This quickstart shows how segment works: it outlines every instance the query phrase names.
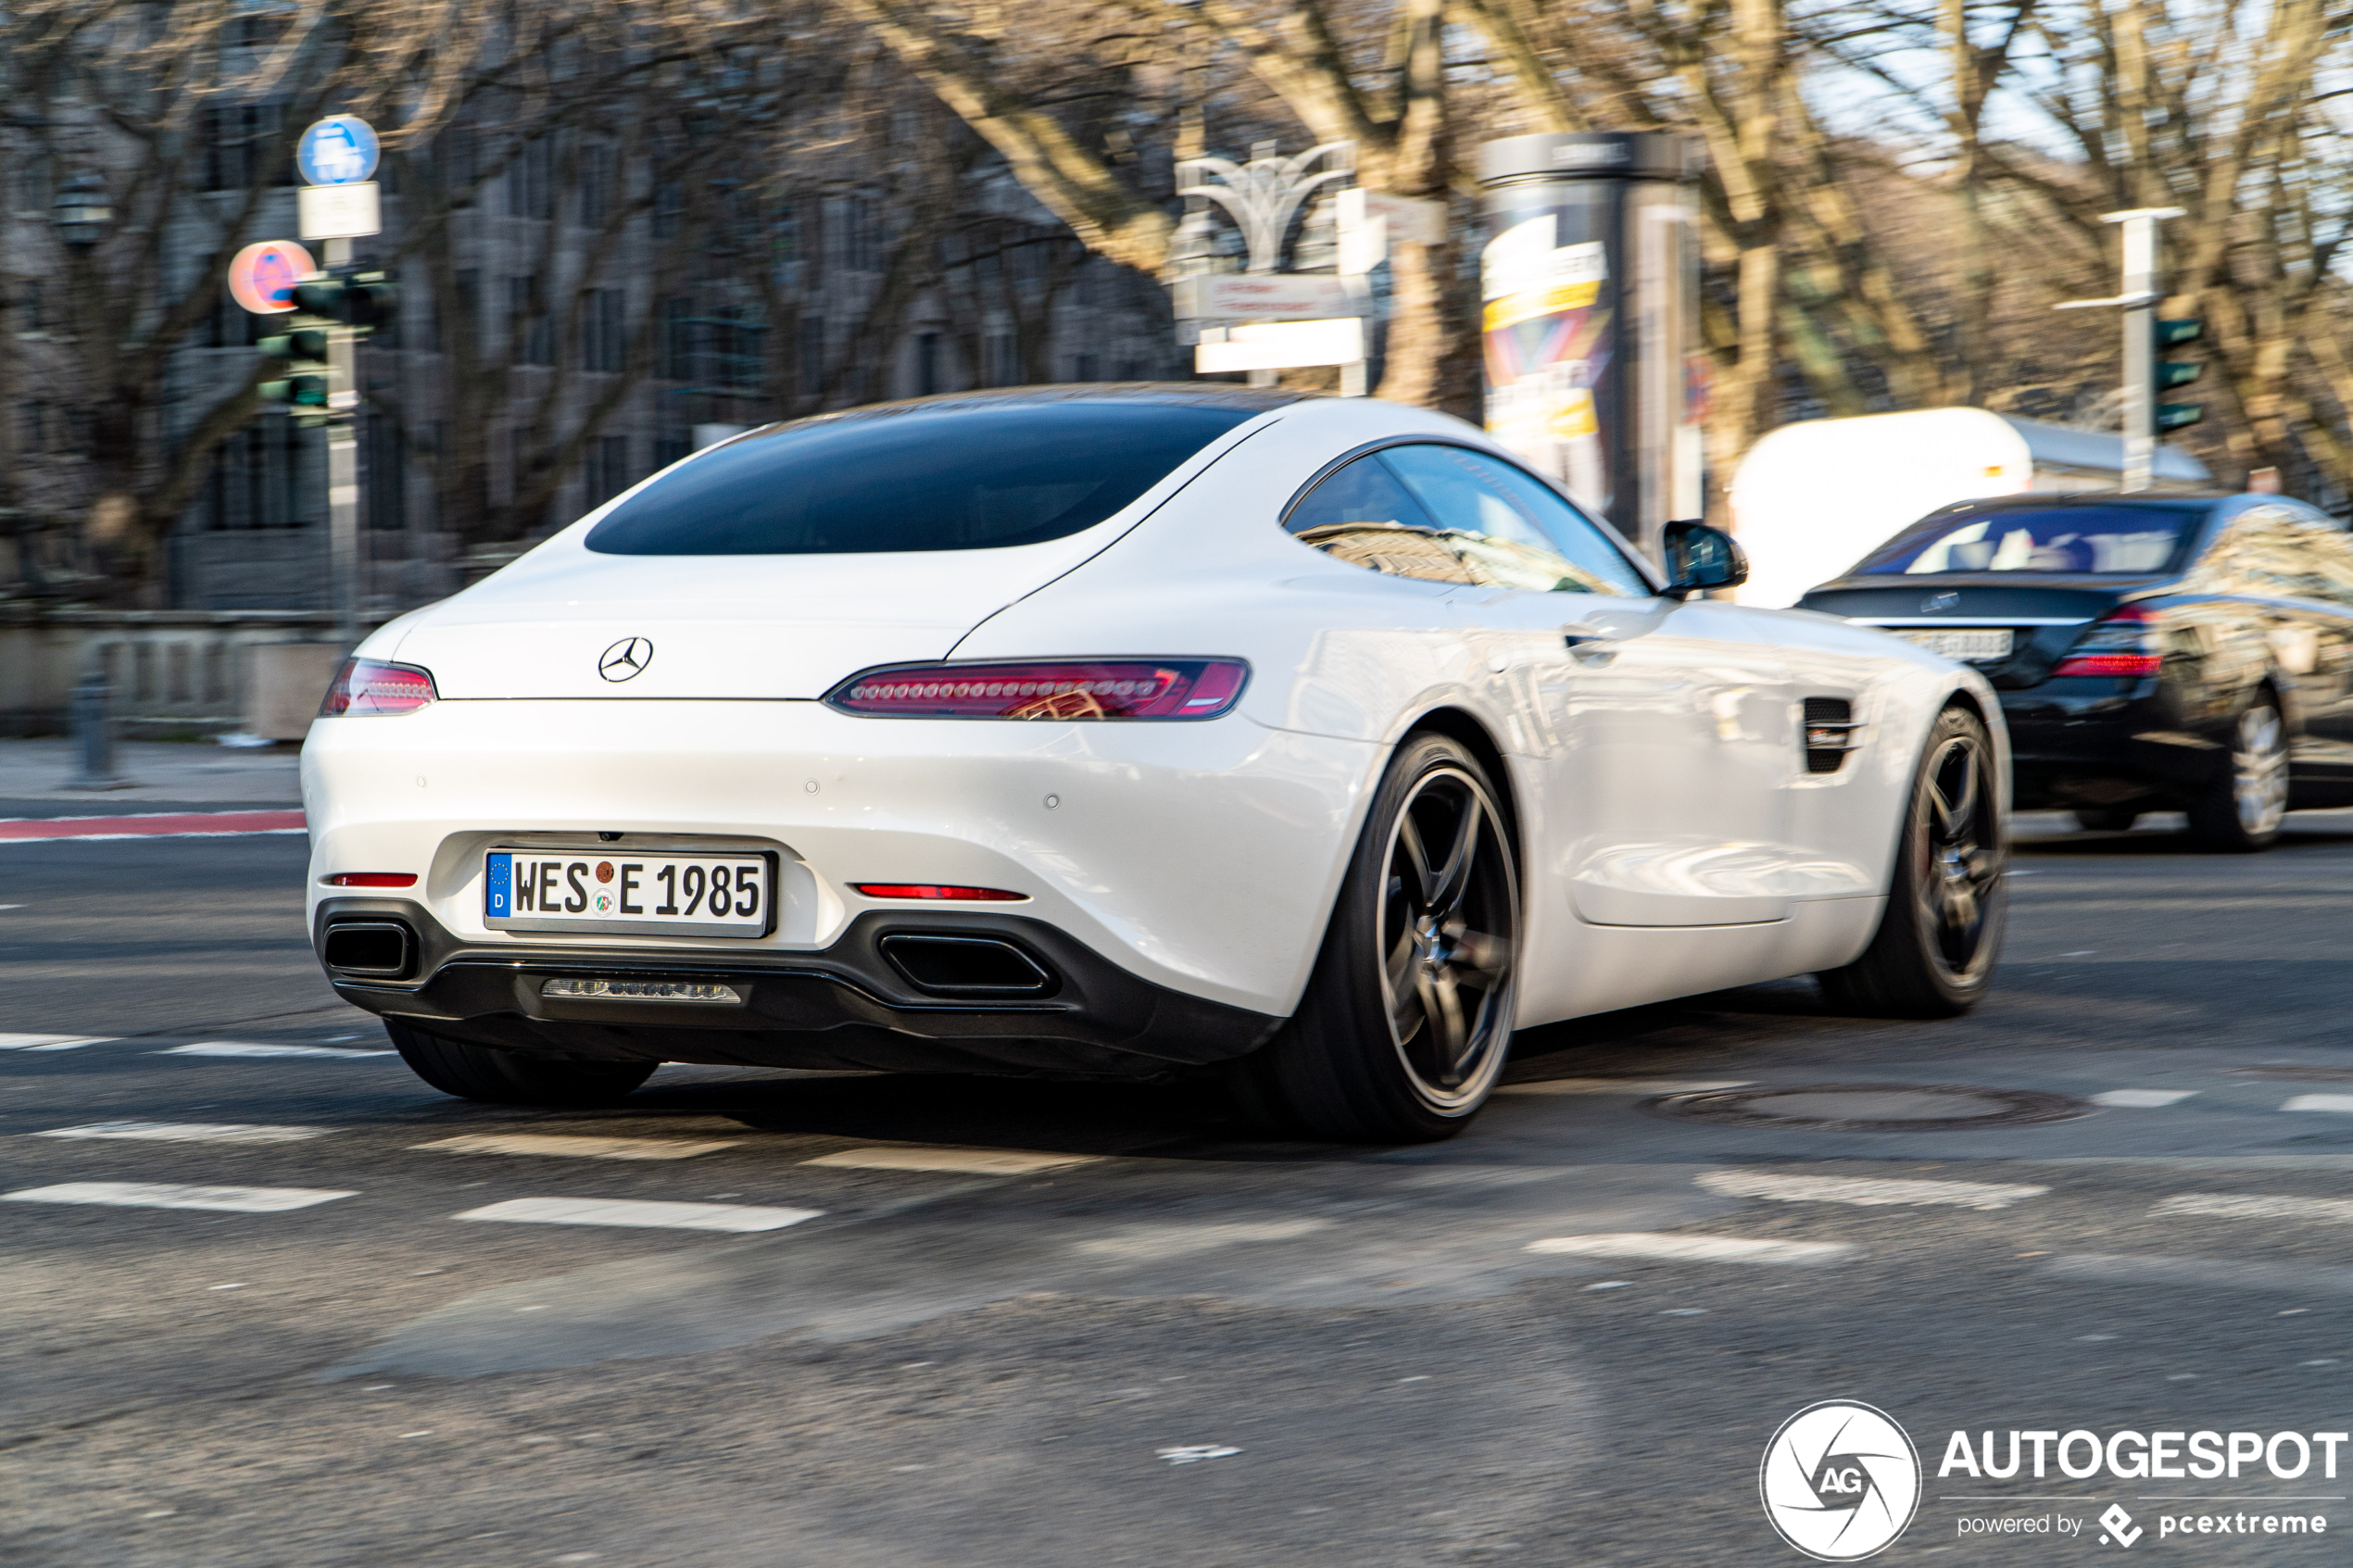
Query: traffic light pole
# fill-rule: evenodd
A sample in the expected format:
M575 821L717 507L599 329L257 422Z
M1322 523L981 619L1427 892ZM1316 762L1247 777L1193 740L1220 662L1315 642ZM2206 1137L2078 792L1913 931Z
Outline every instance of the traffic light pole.
M2178 207L2149 207L2105 214L2102 220L2122 226L2122 292L2114 298L2064 302L2057 309L2120 307L2122 319L2122 429L2123 458L2120 489L2129 493L2147 490L2152 483L2160 419L2156 355L2158 322L2154 312L2161 298L2158 270L2157 223L2183 212Z
M359 640L362 600L361 508L358 437L357 334L349 326L329 329L329 391L326 446L332 578L335 587L341 637L346 647L356 647ZM325 242L325 262L330 269L349 266L350 240L331 238Z

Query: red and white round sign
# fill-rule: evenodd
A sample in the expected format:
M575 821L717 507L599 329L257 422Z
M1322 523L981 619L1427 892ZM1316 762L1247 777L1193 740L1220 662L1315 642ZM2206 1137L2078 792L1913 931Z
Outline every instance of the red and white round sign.
M228 270L228 284L233 298L246 311L258 314L281 313L294 309L293 288L317 270L309 254L301 245L284 241L268 241L246 245L234 257Z

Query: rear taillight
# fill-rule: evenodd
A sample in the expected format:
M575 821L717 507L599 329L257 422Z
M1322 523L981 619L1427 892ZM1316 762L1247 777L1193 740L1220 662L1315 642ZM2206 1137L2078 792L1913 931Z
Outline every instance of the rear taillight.
M364 659L348 659L339 670L319 710L319 717L397 715L413 712L434 701L437 695L430 673L423 669Z
M963 885L869 883L851 884L855 891L865 897L875 898L962 901L1024 901L1028 896L1011 891Z
M2052 671L2053 677L2138 678L2158 674L2161 665L2162 653L2158 615L2138 606L2125 605L2097 622L2076 642Z
M414 885L418 879L415 873L393 872L346 872L333 874L323 879L326 885L351 887L402 888Z
M837 709L857 715L924 718L1056 720L1181 720L1216 718L1232 709L1248 677L1248 666L1238 659L1059 660L902 666L870 671L850 678L824 699Z

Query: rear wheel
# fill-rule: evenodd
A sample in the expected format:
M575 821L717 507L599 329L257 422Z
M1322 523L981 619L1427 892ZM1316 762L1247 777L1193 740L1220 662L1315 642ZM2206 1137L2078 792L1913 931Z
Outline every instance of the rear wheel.
M616 1103L645 1083L659 1064L645 1062L612 1062L538 1058L457 1042L428 1035L387 1020L385 1032L407 1064L431 1086L454 1097L497 1104L590 1107Z
M2285 811L2289 784L2288 742L2284 723L2275 699L2268 692L2259 694L2240 715L2233 728L2228 776L2189 805L2189 835L2201 846L2217 851L2242 853L2266 849L2278 836Z
M2075 809L2073 814L2080 827L2088 831L2124 832L2131 830L2142 813L2138 809L2124 807L2086 807Z
M1984 993L1998 952L2006 917L2006 845L1997 804L1991 738L1982 720L1962 708L1947 708L1933 725L1914 784L1881 924L1871 944L1854 964L1818 975L1827 998L1839 1010L1878 1016L1922 1018L1957 1015L1968 1010Z
M1491 1091L1505 1062L1516 1009L1519 913L1516 851L1487 773L1468 749L1442 735L1410 738L1390 762L1353 854L1316 965L1299 1010L1268 1047L1239 1065L1238 1097L1263 1119L1269 1110L1313 1135L1341 1141L1399 1143L1443 1139L1465 1125Z

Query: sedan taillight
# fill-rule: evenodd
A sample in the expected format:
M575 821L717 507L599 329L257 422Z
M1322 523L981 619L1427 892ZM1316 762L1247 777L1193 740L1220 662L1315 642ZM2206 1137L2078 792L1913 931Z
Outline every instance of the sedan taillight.
M2096 623L2077 641L2052 671L2052 677L2141 678L2157 674L2161 667L2162 652L2157 614L2137 606L2126 605Z
M319 711L319 717L399 715L413 712L434 702L437 696L432 676L424 669L355 657L345 661L330 687Z
M1248 666L1239 660L1217 659L1095 659L899 666L865 671L842 684L824 699L841 711L864 716L926 718L1055 720L1187 720L1214 718L1231 710L1248 677Z

